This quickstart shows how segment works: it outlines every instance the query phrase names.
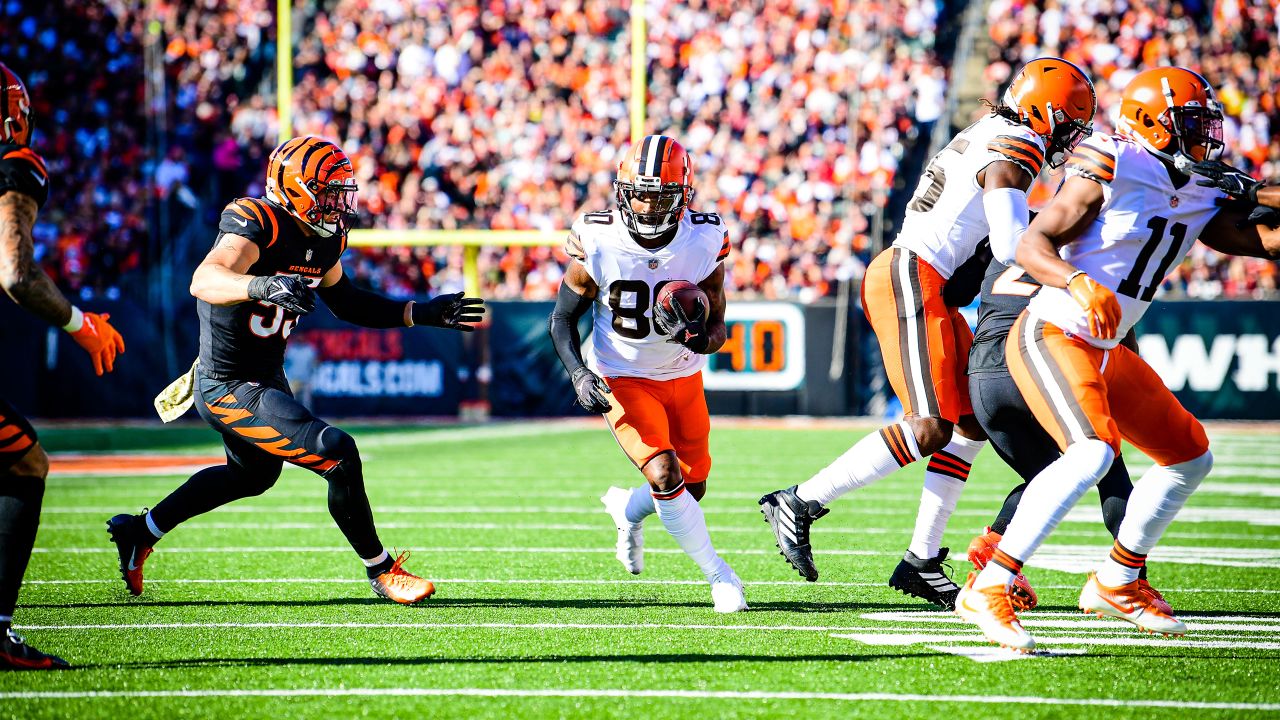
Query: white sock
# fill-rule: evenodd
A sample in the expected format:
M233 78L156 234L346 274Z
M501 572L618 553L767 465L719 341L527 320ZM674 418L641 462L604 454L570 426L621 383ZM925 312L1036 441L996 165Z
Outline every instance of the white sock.
M635 524L639 524L648 516L656 512L655 502L649 486L640 486L630 489L631 495L625 509L625 516L628 522Z
M166 533L161 531L153 520L152 514L149 510L145 516L145 524L148 530L157 540L163 537Z
M366 559L362 558L362 562L368 567L374 567L386 561L389 557L389 554L384 548L379 555L371 559Z
M978 589L999 585L1010 586L1015 578L1015 573L994 562L988 562L975 580L973 588Z
M824 506L847 492L870 484L886 476L903 466L919 459L920 455L913 433L906 421L887 427L862 439L832 463L807 481L798 486L797 494L802 500L815 501Z
M1098 570L1097 581L1112 588L1137 580L1140 567L1134 567L1134 557L1126 558L1125 553L1143 558L1154 548L1171 522L1211 469L1213 462L1212 454L1207 452L1198 458L1172 466L1152 466L1139 480L1129 498L1125 516L1118 533L1116 542L1121 548L1113 548L1111 555Z
M728 566L717 554L711 542L706 526L703 512L699 504L685 489L682 483L674 493L664 493L654 496L657 514L666 529L686 553L697 564L710 582Z
M924 486L919 506L915 527L909 549L913 554L922 559L929 559L937 556L940 550L942 537L950 516L954 511L969 475L972 463L987 442L963 437L954 432L948 445L931 456L925 473Z
M1110 467L1115 455L1110 446L1100 440L1090 439L1073 443L1060 458L1048 466L1031 481L1023 495L1017 511L998 545L999 551L1023 564L1027 561L1089 488L1094 487ZM974 587L979 588L997 584L998 573L984 569L975 582ZM996 563L988 563L988 568Z

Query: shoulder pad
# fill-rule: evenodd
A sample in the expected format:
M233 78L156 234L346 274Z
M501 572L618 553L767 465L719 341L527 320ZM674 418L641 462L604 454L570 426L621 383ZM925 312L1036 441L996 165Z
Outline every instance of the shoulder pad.
M219 224L219 230L224 233L234 234L248 238L261 247L266 248L274 244L279 238L279 225L272 210L262 199L240 198L227 205L222 212Z
M49 190L48 173L42 158L29 147L10 144L0 144L0 191L15 191L28 196L35 200L38 207L42 207L47 200Z
M1066 163L1067 176L1080 175L1104 185L1109 185L1115 178L1119 146L1112 136L1095 133L1078 145Z

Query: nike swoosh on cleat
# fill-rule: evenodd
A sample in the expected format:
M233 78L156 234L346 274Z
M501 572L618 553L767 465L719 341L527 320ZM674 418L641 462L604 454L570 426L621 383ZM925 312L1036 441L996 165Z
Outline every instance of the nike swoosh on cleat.
M138 569L135 564L136 550L131 553L128 564L128 571L135 571Z
M1119 605L1113 602L1104 596L1098 595L1105 602L1123 613L1128 614L1134 613L1135 609L1132 605L1124 606Z

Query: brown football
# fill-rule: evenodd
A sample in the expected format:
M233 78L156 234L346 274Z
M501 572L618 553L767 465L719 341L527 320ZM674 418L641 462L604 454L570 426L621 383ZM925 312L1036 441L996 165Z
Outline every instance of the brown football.
M710 308L709 299L703 290L693 283L685 280L675 280L665 283L660 289L656 299L656 303L669 310L673 309L671 303L673 299L681 304L686 316L692 318L697 311L697 305L700 300L704 309Z

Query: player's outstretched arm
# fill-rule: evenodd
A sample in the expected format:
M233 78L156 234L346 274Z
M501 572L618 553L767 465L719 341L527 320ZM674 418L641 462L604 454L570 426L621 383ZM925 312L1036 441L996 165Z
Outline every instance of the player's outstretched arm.
M604 413L613 409L606 396L612 393L603 379L587 368L581 354L581 336L578 330L578 321L587 311L600 290L584 267L575 262L569 264L557 295L556 305L548 319L548 331L555 349L573 384L577 401L587 412Z
M5 292L20 306L54 326L63 328L89 353L97 376L113 370L115 357L126 350L121 336L109 322L109 314L83 313L68 301L34 259L34 245L31 234L38 207L36 201L24 193L9 191L0 193L0 280Z
M1200 241L1209 247L1225 254L1270 259L1280 259L1280 228L1271 226L1271 222L1278 220L1273 213L1265 213L1255 209L1250 214L1245 207L1229 206L1219 210L1200 235ZM1273 215L1270 220L1259 223L1258 218Z
M1113 292L1061 258L1058 249L1078 238L1100 213L1104 199L1102 186L1093 180L1079 175L1068 177L1049 206L1033 220L1016 249L1016 263L1045 286L1067 289L1086 313L1091 332L1096 338L1106 340L1113 339L1121 318L1121 308Z
M411 301L396 300L356 287L345 274L340 261L330 269L321 281L318 293L320 297L338 319L360 326L379 329L427 325L469 331L475 329L468 323L479 323L485 310L480 299L463 297L462 293L440 296L422 304Z

